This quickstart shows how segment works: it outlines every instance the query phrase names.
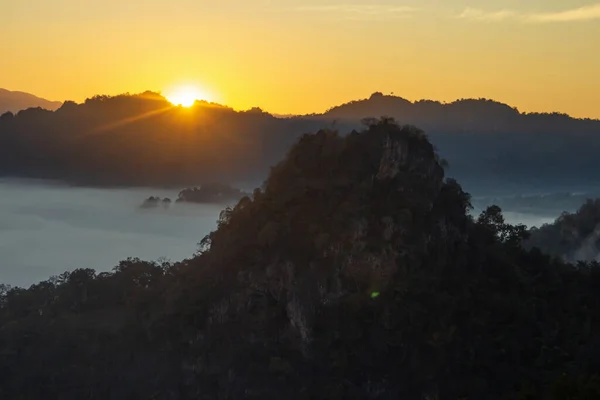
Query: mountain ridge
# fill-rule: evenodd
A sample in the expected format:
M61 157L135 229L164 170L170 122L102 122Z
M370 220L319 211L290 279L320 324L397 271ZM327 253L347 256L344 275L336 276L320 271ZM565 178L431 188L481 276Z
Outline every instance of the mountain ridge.
M363 106L377 110L376 114L381 112L381 106L387 107L400 105L408 108L425 107L448 107L472 104L484 104L490 107L494 107L499 110L503 108L509 114L513 113L522 116L559 116L581 121L600 121L598 118L584 117L574 117L567 113L555 111L529 112L522 112L516 106L512 106L508 103L485 97L473 98L458 98L452 101L443 101L430 99L410 100L401 96L379 92L374 92L369 97L347 101L338 105L334 105L322 112L302 113L277 113L266 110L259 106L255 106L244 109L236 109L223 104L201 100L196 101L200 103L211 104L239 111L259 110L276 118L287 119L291 118L320 116L338 118L356 119L357 115L343 113L354 111L359 114L365 114L365 110L351 110ZM11 94L29 97L45 103L15 110L8 109L4 110L0 109L0 114L9 111L14 113L25 109L38 107L52 111L55 111L65 103L85 104L86 101L95 98L112 98L124 96L153 96L167 100L161 93L148 90L138 94L121 94L112 96L104 95L96 95L88 98L80 103L69 101L56 101L48 100L27 92L8 90L0 87L0 96ZM393 116L398 112L393 110L389 116ZM384 101L390 103L385 106ZM51 107L44 107L47 103Z
M30 93L19 91L11 91L7 89L0 88L0 114L7 112L17 112L26 109L39 107L44 109L55 110L59 108L63 103L59 101L53 101L42 98Z
M387 101L390 105L409 108L424 107L457 107L476 103L485 104L489 108L493 107L499 110L504 109L507 115L516 114L523 116L532 115L547 115L566 116L574 120L595 121L600 121L600 119L585 117L584 118L574 117L566 113L554 111L534 112L522 112L516 107L506 103L486 97L474 98L460 98L449 102L430 99L423 99L412 101L400 96L383 94L382 92L374 92L367 98L353 100L331 107L322 113L314 113L305 115L325 115L337 117L344 117L343 111L362 106L366 106L381 111L380 107Z
M449 104L430 101L411 102L405 99L376 93L369 98L334 107L325 113L279 118L256 107L242 111L214 103L199 101L191 108L175 107L158 93L146 92L139 95L95 96L80 104L68 101L55 111L31 109L0 115L0 176L56 179L72 183L96 186L193 186L203 181L216 180L226 182L263 180L269 170L302 135L326 127L334 127L344 134L361 128L364 120L385 116L395 118L400 124L418 126L426 132L443 157L450 163L449 175L459 179L473 194L501 190L511 192L517 186L528 191L563 190L570 185L584 187L600 184L600 180L592 171L600 169L600 121L577 119L558 113L523 113L505 104L489 100L463 100Z

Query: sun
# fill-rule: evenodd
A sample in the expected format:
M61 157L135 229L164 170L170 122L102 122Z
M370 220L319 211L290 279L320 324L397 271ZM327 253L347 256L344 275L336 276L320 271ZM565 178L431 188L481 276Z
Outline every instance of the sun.
M166 94L167 100L176 106L190 107L194 105L197 100L208 100L207 95L201 91L197 88L192 86L182 86L175 89Z

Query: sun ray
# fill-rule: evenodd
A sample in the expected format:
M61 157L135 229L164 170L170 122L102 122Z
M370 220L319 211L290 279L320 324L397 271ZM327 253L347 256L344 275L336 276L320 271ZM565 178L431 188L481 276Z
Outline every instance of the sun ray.
M74 139L77 140L81 140L92 135L100 134L104 132L109 131L115 128L148 118L157 115L161 114L174 109L174 106L170 105L172 106L165 107L129 117L123 119L99 126L93 128L81 135Z

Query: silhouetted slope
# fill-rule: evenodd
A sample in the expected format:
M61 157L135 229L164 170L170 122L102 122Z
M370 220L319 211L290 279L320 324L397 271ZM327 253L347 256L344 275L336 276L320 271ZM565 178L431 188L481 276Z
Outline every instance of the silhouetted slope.
M386 120L372 121L366 129L344 136L328 130L304 136L272 170L264 186L222 213L216 230L203 240L197 257L177 264L163 264L126 260L111 273L98 274L82 268L23 290L0 288L0 391L1 398L102 399L158 398L163 399L425 399L542 399L597 398L600 349L600 271L596 264L574 267L520 246L526 229L505 224L497 206L487 209L476 221L467 215L469 197L454 180L446 180L437 156L423 132Z
M161 96L149 92L133 96L125 95L113 97L99 96L89 99L83 104L67 102L55 112L32 109L2 116L0 122L0 174L7 176L33 177L59 179L78 184L95 185L118 185L189 186L203 181L263 178L271 164L281 159L284 151L298 136L306 123L298 121L292 123L277 119L256 109L240 112L219 105L199 102L191 109L174 107Z
M502 103L487 99L463 99L448 103L442 103L430 100L411 102L400 97L378 93L374 93L367 99L352 101L329 109L321 116L343 120L359 120L366 117L373 117L388 116L400 121L406 121L430 128L444 128L454 130L480 132L514 131L525 132L532 129L540 129L555 133L561 133L559 122L574 122L578 128L589 127L597 127L600 121L587 119L574 119L565 114L553 113L542 114L536 113L520 113L517 109Z
M56 112L33 109L0 116L0 176L14 176L58 179L85 185L144 185L182 187L215 180L226 182L265 179L269 166L281 160L287 148L303 134L333 125L343 133L359 127L364 117L392 116L402 123L422 126L429 134L432 142L450 165L449 175L458 179L472 191L482 194L501 192L512 194L523 191L564 191L574 187L587 187L600 183L596 172L600 167L600 121L575 119L559 114L523 114L506 105L488 100L462 100L449 104L427 101L412 103L398 97L375 94L368 99L349 103L332 109L324 114L285 118L277 118L256 108L242 112L218 105L200 102L190 109L174 108L161 96L149 92L141 95L97 96L80 105L68 101Z
M17 112L24 109L41 107L39 108L50 110L56 110L61 106L62 102L54 101L50 101L27 93L15 91L10 91L0 88L0 115L6 112Z

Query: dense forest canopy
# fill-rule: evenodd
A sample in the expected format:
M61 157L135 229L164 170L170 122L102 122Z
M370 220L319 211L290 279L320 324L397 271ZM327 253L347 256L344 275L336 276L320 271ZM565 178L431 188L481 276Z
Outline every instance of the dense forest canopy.
M191 109L173 106L160 95L148 92L140 95L99 96L89 99L83 104L67 102L55 112L38 109L29 109L15 114L5 114L0 121L0 173L5 176L33 177L65 180L71 183L89 185L134 185L180 187L193 185L212 179L255 179L267 170L274 154L280 153L298 137L275 134L285 130L285 124L270 115L254 110L240 112L215 104L199 102Z
M54 112L34 108L0 116L0 176L49 178L87 185L130 185L184 187L211 180L227 182L264 180L270 166L281 160L290 146L304 133L313 132L325 126L334 126L342 135L360 127L360 120L366 116L379 118L382 114L425 129L442 156L449 161L448 175L458 179L472 192L485 193L504 190L510 192L531 188L541 191L596 185L599 181L594 171L600 167L600 121L575 119L562 114L526 114L504 104L484 99L461 100L448 104L431 101L410 102L402 98L375 93L369 98L335 107L322 114L277 118L257 108L241 112L216 104L200 102L190 109L174 107L159 94L148 92L139 95L97 96L80 104L66 102Z
M600 270L596 263L571 265L520 244L529 235L525 227L506 224L499 207L489 207L477 219L469 216L470 197L455 180L446 178L443 165L423 131L387 119L365 121L367 127L344 136L331 129L303 136L272 169L263 187L222 212L216 230L202 240L196 256L178 263L125 260L107 274L83 268L26 288L0 288L0 398L91 399L349 399L599 399L600 345Z

